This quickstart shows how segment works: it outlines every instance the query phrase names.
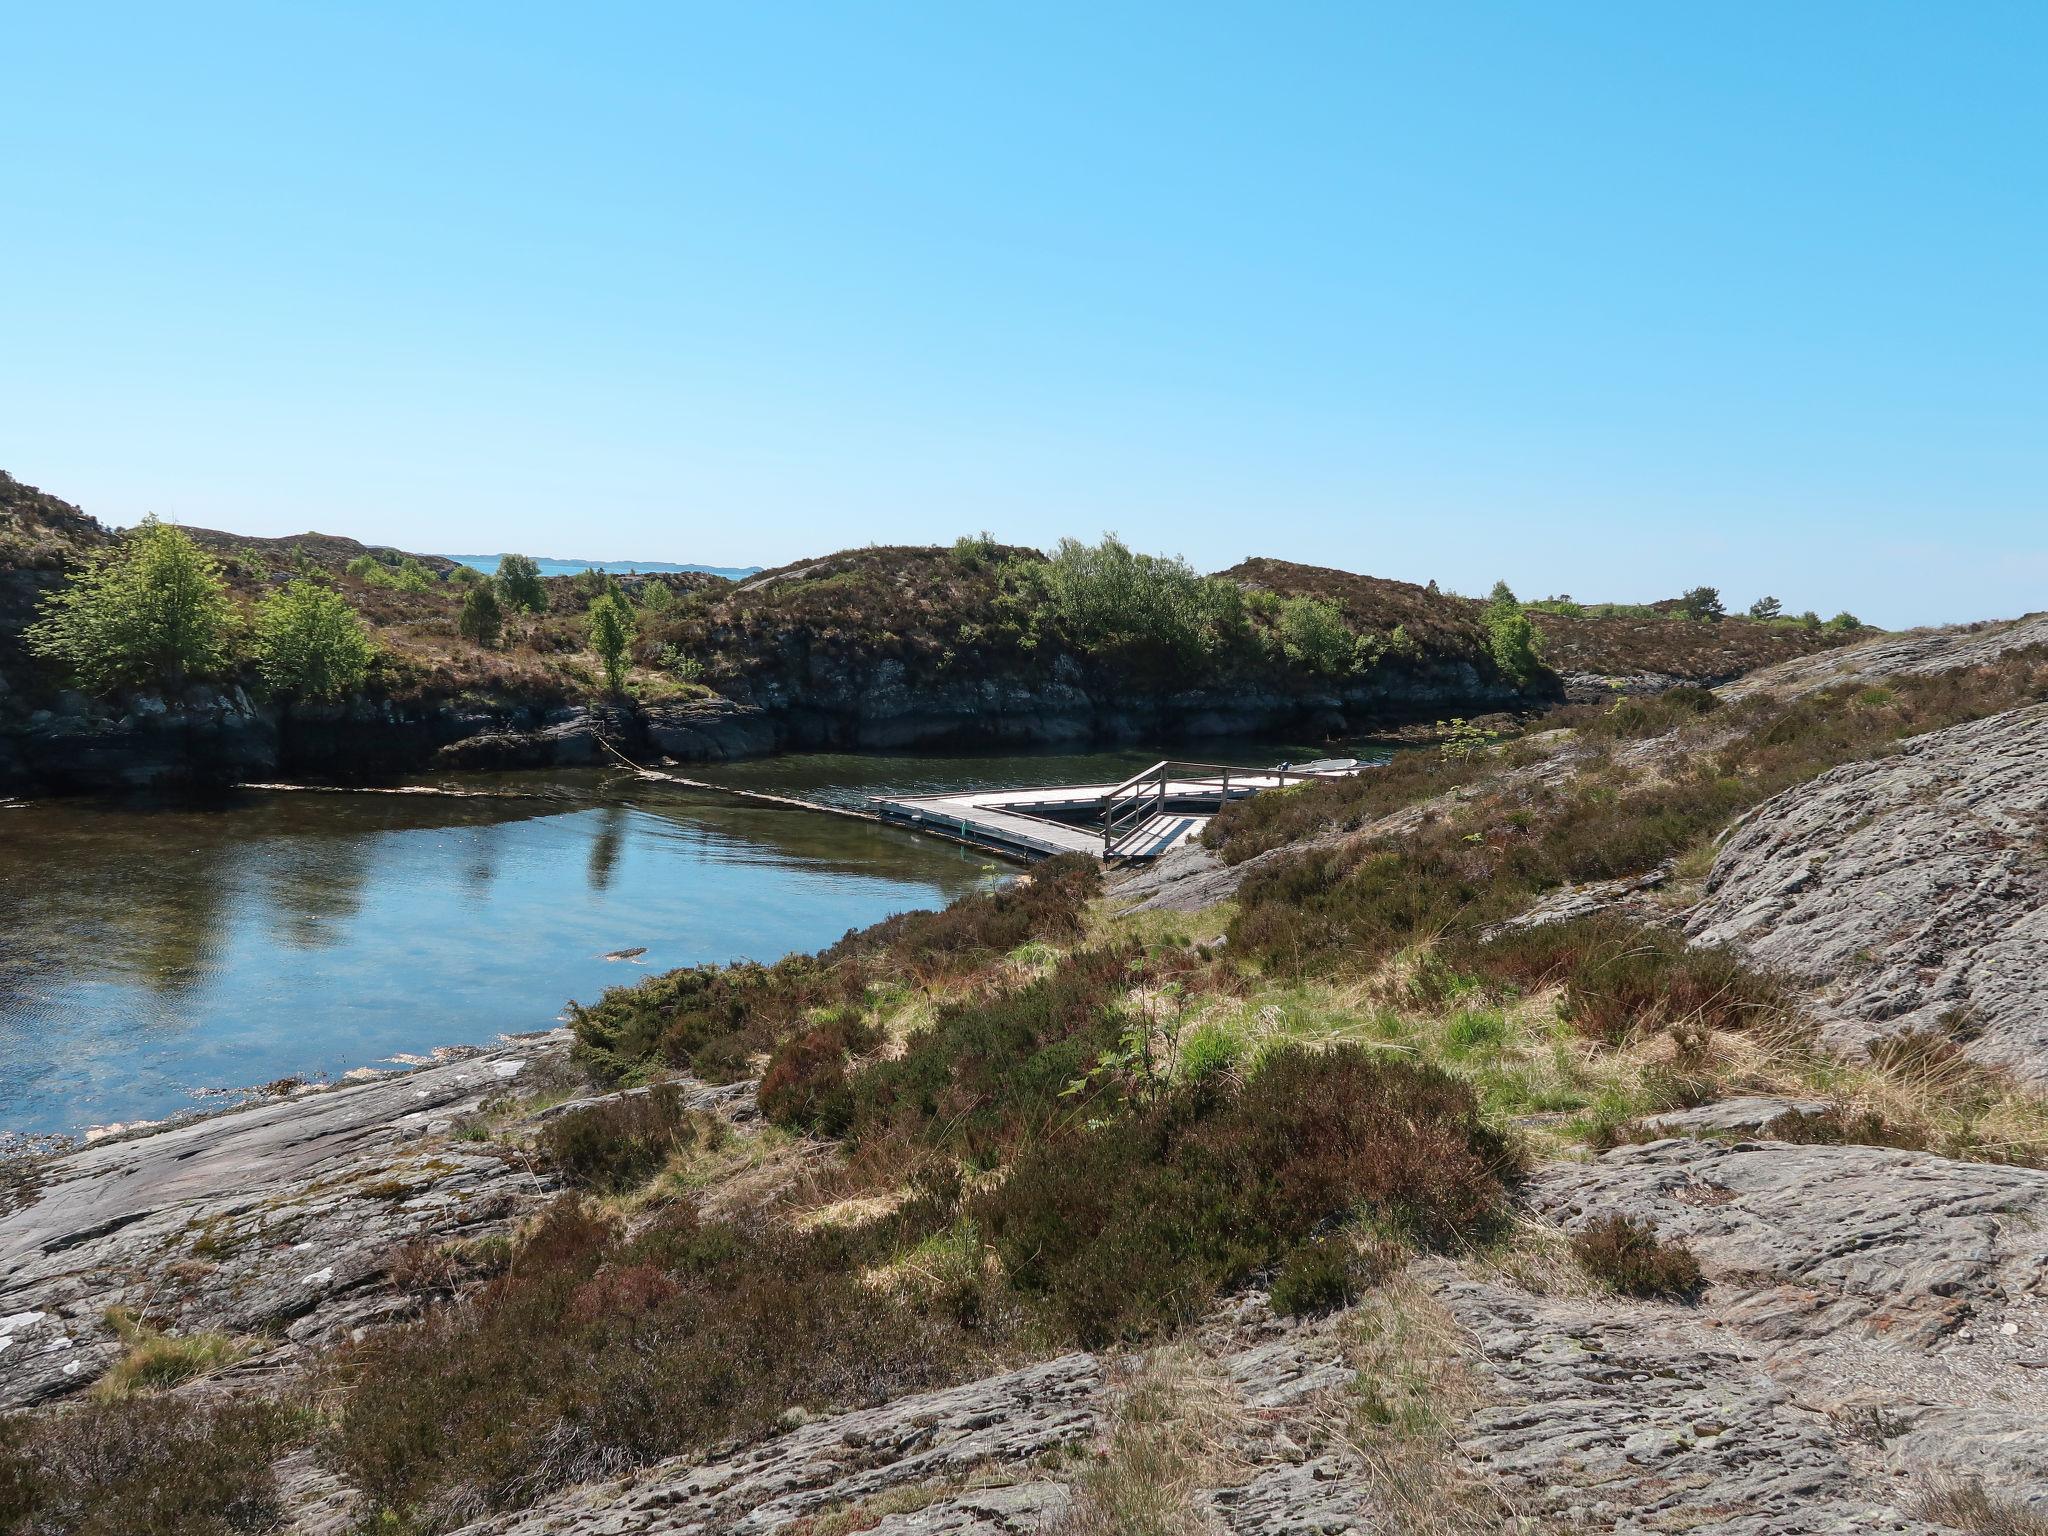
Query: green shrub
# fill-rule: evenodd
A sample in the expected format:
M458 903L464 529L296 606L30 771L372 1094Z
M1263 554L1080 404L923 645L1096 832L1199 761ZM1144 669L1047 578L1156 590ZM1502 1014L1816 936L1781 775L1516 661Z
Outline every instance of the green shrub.
M1073 649L1094 658L1151 666L1183 665L1198 661L1215 643L1233 615L1242 615L1242 595L1233 583L1200 576L1182 559L1136 554L1112 534L1092 546L1065 538L1049 561L1030 568L1045 608Z
M956 563L970 571L977 571L993 565L1000 559L1001 547L992 535L985 530L978 534L958 536L950 549Z
M218 673L228 664L235 624L218 563L180 529L148 517L110 549L92 555L64 587L40 600L41 618L24 632L30 651L61 663L80 687L97 693L124 687L180 686L189 679Z
M255 659L267 683L279 693L305 698L332 698L360 688L376 652L359 618L338 591L309 582L295 580L264 598L258 606L255 627Z
M609 687L615 693L623 688L626 674L628 653L637 632L637 627L629 608L618 595L607 592L592 603L589 612L589 631L591 644L603 663Z
M1336 604L1307 597L1284 598L1279 609L1278 628L1284 654L1292 662L1313 673L1334 677L1351 671L1358 654L1358 637L1353 633Z
M537 564L531 557L519 554L504 554L500 559L494 579L508 608L540 614L548 611L547 592Z
M1699 1291L1703 1276L1698 1260L1683 1244L1660 1242L1653 1223L1614 1214L1589 1225L1571 1239L1573 1254L1591 1275L1622 1294L1643 1298L1690 1299Z
M1227 1075L1238 1066L1246 1054L1246 1043L1242 1035L1212 1020L1196 1025L1180 1043L1176 1066L1178 1076L1184 1081L1198 1083Z
M697 1132L681 1089L670 1083L628 1093L556 1117L545 1124L539 1140L547 1160L573 1188L617 1193L637 1187L660 1169L672 1153L694 1142Z
M1487 610L1485 621L1490 656L1503 674L1518 684L1528 684L1542 670L1533 623L1519 605L1511 603L1494 603Z
M437 579L433 570L413 556L383 558L367 554L350 561L346 567L347 574L366 584L409 593L427 592L433 589Z

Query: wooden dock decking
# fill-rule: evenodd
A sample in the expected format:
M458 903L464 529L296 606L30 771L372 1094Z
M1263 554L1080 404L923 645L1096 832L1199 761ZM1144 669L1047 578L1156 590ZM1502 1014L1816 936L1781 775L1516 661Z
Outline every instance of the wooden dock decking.
M1257 769L1161 762L1120 784L1065 785L878 798L872 803L882 819L1003 852L1035 858L1078 852L1109 860L1152 860L1196 837L1225 802L1311 778L1356 771L1355 765L1333 770Z

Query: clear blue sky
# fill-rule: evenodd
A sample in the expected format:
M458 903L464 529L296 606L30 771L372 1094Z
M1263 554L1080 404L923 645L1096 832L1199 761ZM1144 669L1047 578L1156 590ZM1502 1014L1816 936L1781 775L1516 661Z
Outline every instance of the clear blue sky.
M1897 625L2048 608L2048 9L2038 4L1023 4L13 6L0 111L0 466L125 524L145 512L256 533L324 530L429 549L771 564L851 543L944 540L973 528L1034 545L1108 529L1211 569L1257 552L1455 586L1644 600L1698 581Z

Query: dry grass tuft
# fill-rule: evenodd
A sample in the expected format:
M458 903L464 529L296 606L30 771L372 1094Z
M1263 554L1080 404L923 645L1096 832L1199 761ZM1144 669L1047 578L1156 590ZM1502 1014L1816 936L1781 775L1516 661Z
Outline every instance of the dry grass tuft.
M1050 1536L1211 1536L1196 1497L1201 1489L1231 1485L1243 1471L1231 1449L1231 1427L1243 1410L1215 1375L1209 1362L1186 1346L1171 1346L1146 1355L1124 1390L1101 1458L1079 1479L1073 1504Z
M1465 1463L1456 1446L1457 1427L1480 1405L1481 1396L1467 1361L1467 1343L1457 1324L1412 1275L1397 1276L1368 1296L1352 1315L1349 1327L1351 1361L1357 1372L1351 1409L1343 1428L1344 1438L1365 1462L1375 1508L1396 1536L1493 1536L1520 1528L1506 1499Z
M1921 1518L1955 1528L1974 1536L2048 1536L2048 1515L1988 1492L1977 1479L1936 1475L1928 1477L1913 1512Z

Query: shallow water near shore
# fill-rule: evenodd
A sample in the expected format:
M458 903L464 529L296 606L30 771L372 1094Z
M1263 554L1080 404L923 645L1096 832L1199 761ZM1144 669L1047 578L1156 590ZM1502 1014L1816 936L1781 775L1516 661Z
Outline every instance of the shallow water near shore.
M673 966L809 951L896 911L938 905L1015 872L981 853L855 819L761 806L595 771L456 777L436 782L489 797L250 792L205 808L55 800L0 810L0 1132L73 1134L88 1126L155 1118L231 1101L219 1093L300 1074L315 1079L552 1024L568 1002ZM1155 747L1103 752L970 756L806 755L684 771L697 778L848 805L888 791L1116 780L1163 755ZM1319 749L1272 743L1211 749L1252 764L1314 755Z

